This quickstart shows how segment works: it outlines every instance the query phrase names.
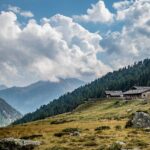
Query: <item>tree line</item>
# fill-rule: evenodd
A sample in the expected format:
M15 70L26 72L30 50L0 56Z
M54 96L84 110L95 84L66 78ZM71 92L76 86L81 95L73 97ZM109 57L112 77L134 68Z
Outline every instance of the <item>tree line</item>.
M41 119L63 113L72 111L74 109L78 106L86 101L91 98L101 98L105 97L105 90L120 90L125 91L129 89L133 86L135 85L140 86L150 86L150 59L146 59L143 61L141 61L137 63L134 63L134 65L128 66L113 72L108 73L104 76L90 83L80 87L73 91L74 92L67 93L49 103L49 104L41 106L40 108L35 111L36 112L26 114L24 117L14 122L13 124L17 124L24 123Z

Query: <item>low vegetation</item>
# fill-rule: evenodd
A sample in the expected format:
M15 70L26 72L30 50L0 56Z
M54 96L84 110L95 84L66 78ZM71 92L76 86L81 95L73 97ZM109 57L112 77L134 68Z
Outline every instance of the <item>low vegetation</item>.
M140 100L135 100L127 102L115 100L98 100L98 99L93 102L87 102L81 106L77 108L72 112L59 115L52 117L46 118L46 119L18 125L13 125L6 128L0 128L0 139L10 137L26 139L31 139L36 141L40 141L42 144L34 150L78 150L76 149L83 150L110 150L131 149L137 148L141 150L150 150L149 138L150 139L149 129L145 129L125 128L127 122L132 114L140 109L140 110L145 112L150 113L150 101L143 105Z
M94 131L99 131L112 129L108 126L101 126L94 129L96 130Z

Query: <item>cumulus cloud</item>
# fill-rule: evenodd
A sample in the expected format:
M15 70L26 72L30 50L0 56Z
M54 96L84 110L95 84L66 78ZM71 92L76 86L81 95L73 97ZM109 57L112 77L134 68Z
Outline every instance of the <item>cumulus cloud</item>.
M133 0L123 0L125 1L115 2L113 5L113 7L117 10L123 11L121 10L126 9L132 4L133 4Z
M103 50L99 44L101 37L98 33L92 33L87 30L77 23L72 20L72 18L66 17L62 15L56 15L50 18L43 18L41 24L39 24L33 19L29 20L29 21L25 27L20 27L18 23L17 16L12 12L1 12L0 17L0 22L1 26L0 31L0 74L1 82L8 85L22 85L30 83L39 80L45 80L58 81L59 77L66 78L70 77L87 78L93 78L98 77L111 70L108 66L99 61L96 56L98 52L100 52Z
M4 11L0 13L0 22L1 26L0 31L0 78L2 83L9 85L24 85L39 80L43 80L58 81L60 77L62 78L75 77L86 80L90 80L99 77L107 72L127 65L150 56L150 0L126 0L115 3L113 6L116 10L116 14L110 15L114 20L117 25L121 22L122 29L118 31L109 32L105 35L102 38L99 33L92 33L73 20L75 19L58 14L49 18L42 18L41 23L37 23L35 19L30 19L28 23L25 26L21 27L16 15L17 10L5 12ZM95 10L102 10L96 8L106 8L103 1L100 1L87 11L88 19L94 19L94 12L97 12L95 23L105 23L113 19L107 19L102 15L105 11L100 13Z
M107 35L101 42L102 47L105 49L105 53L102 55L105 55L106 61L115 69L132 63L139 60L146 58L150 56L150 5L150 1L148 0L137 0L132 3L132 4L128 5L128 7L122 7L122 2L117 2L119 3L115 4L118 12L117 13L117 17L119 21L123 21L124 25L121 31L112 32ZM112 61L109 63L108 59ZM121 10L120 7L125 9Z
M113 21L113 15L106 7L104 1L101 0L99 1L95 4L94 5L93 3L91 7L93 8L88 8L87 11L87 13L79 16L74 16L74 19L78 21L88 22L99 23L108 23Z
M22 16L31 18L35 16L34 15L31 11L25 11L20 8L16 6L9 5L8 8L8 10L13 12Z

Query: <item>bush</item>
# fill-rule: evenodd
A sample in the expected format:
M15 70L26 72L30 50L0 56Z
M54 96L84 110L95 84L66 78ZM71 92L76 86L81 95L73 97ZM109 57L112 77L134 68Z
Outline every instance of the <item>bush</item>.
M57 132L59 133L55 133L54 136L59 137L61 137L67 134L63 132Z
M107 149L110 150L121 150L122 148L122 146L118 143L114 143Z
M64 129L60 132L54 134L54 136L59 137L61 137L65 135L70 135L75 133L79 133L80 130L77 128L66 128Z
M94 131L99 131L112 129L108 126L101 126L94 129L96 130Z
M44 135L38 134L36 135L24 136L23 136L19 139L27 139L25 140L30 139L39 138L43 136Z
M66 123L74 121L72 120L60 119L56 120L51 121L51 124L61 124Z
M121 102L118 100L116 101L115 101L114 105L117 105Z
M120 125L116 125L115 128L117 130L121 130L121 126Z
M69 133L79 132L80 130L77 128L66 128L62 130L62 132Z
M97 146L97 143L93 141L88 141L90 142L85 143L85 146Z

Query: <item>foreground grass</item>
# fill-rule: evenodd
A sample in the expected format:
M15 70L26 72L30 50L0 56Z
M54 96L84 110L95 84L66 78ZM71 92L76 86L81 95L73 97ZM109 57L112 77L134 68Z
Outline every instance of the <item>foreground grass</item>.
M108 147L113 147L116 142L123 142L123 148L129 149L138 148L142 150L150 150L150 133L143 130L133 129L125 129L124 127L127 121L129 116L134 112L141 110L142 111L146 111L150 112L150 102L146 104L139 100L129 101L131 102L126 102L115 100L101 100L103 101L88 102L80 106L75 110L73 112L60 115L42 120L20 125L14 126L10 126L6 128L0 128L0 138L14 137L15 138L23 138L37 140L42 142L41 146L36 149L41 150L78 150L76 149L85 150L104 150L111 149ZM63 134L63 130L67 128L72 129L78 129L79 131L78 135L74 136L70 134L65 134L61 136L55 136ZM114 150L118 150L115 147Z

